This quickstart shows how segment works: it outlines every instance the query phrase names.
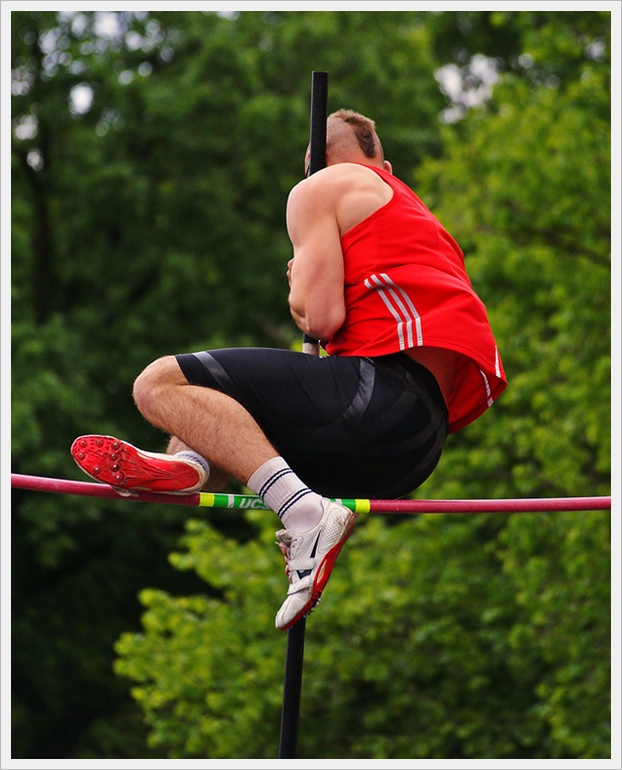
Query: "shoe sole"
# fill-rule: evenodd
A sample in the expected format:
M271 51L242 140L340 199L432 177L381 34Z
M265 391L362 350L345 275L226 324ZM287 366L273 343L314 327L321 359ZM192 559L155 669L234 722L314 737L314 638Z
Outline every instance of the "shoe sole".
M120 489L157 492L171 494L190 494L200 489L201 479L197 470L184 461L167 460L163 468L163 458L144 453L125 441L110 436L94 435L87 435L76 438L71 447L71 454L76 463L87 475L96 480Z
M352 519L349 527L342 539L324 556L314 578L312 593L310 599L292 620L280 628L280 630L287 630L304 617L310 614L319 602L323 591L329 579L337 559L343 547L349 538L359 517L356 514Z

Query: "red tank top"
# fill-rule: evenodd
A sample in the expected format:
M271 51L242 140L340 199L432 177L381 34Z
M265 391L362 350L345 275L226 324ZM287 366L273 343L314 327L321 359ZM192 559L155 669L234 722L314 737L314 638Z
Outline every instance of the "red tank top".
M458 245L412 190L391 174L375 167L365 166L379 175L394 190L391 200L345 234L341 239L345 270L345 291L346 321L326 346L329 355L379 356L424 346L443 348L461 353L449 401L449 432L456 432L480 416L506 388L506 378L484 305L473 290L465 269L463 253Z

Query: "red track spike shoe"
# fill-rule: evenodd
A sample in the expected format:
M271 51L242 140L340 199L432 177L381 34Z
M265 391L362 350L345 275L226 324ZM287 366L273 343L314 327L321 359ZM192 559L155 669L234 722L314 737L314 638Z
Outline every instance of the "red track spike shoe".
M84 435L75 439L71 447L71 453L78 466L87 474L96 480L110 485L121 490L131 490L182 495L195 493L201 489L206 480L206 472L199 463L171 455L143 451L122 440L110 436L94 435Z

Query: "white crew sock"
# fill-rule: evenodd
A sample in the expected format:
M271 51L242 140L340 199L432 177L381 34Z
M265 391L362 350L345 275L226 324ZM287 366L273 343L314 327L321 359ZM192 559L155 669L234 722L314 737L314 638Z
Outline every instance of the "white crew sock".
M204 457L194 450L186 449L175 453L173 456L181 459L187 459L199 464L204 469L206 474L205 483L208 479L210 475L210 467L208 461Z
M268 461L255 471L248 481L247 486L256 494L260 496L269 508L275 511L288 531L295 534L311 529L318 524L323 514L321 503L322 497L307 487L298 477L283 458L279 456Z

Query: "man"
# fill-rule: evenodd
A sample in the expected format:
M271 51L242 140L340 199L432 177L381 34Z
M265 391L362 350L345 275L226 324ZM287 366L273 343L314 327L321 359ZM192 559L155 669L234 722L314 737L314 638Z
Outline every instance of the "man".
M329 355L321 358L286 350L242 348L168 356L151 363L134 382L134 401L145 419L172 436L166 454L147 453L111 436L82 436L72 444L72 454L84 472L127 493L131 489L183 494L224 488L231 476L247 486L278 514L285 527L276 534L287 563L289 592L276 618L276 628L287 629L316 606L338 555L354 526L356 515L329 498L350 497L402 497L423 483L438 463L448 432L457 431L481 415L506 388L505 376L483 304L472 290L458 245L411 190L393 176L371 119L344 109L328 116L326 167L299 183L289 194L286 221L294 255L288 266L291 316L302 331L321 342Z

